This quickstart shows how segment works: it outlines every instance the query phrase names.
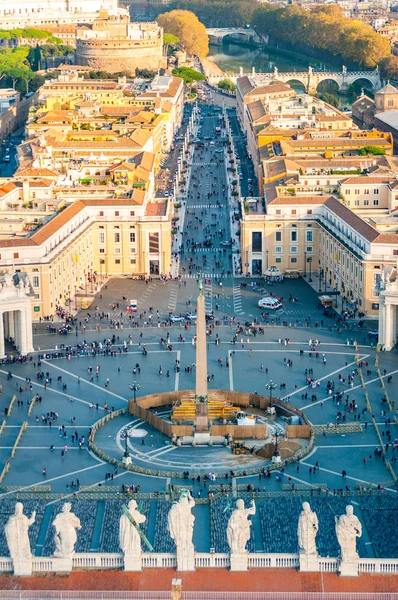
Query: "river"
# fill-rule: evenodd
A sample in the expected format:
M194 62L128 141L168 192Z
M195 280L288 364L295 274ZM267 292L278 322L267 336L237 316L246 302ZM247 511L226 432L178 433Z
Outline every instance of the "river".
M300 56L290 56L286 54L252 47L243 46L233 43L225 43L221 46L210 44L210 50L209 54L206 58L214 62L220 69L226 73L230 72L238 73L241 66L244 72L251 72L253 66L257 72L273 72L275 65L280 72L290 72L307 70L310 65L315 68L337 70L336 66L330 65L308 58ZM359 94L360 90L357 93L350 96L339 96L337 92L336 85L331 81L327 81L322 83L319 89L320 93L332 93L338 100L340 108L346 108L351 106L351 104ZM298 91L303 92L305 88L298 82L293 82L292 87Z

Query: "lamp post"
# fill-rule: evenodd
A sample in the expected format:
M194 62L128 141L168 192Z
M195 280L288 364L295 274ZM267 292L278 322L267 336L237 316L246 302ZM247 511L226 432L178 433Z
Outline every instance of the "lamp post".
M134 402L135 404L136 402L136 392L139 391L140 387L140 385L134 381L133 383L129 385L130 390L132 390L134 395L133 394Z
M321 267L320 266L319 273L319 293L321 293L322 289L321 290L322 282L323 272L323 268Z
M270 403L269 408L273 407L272 406L272 392L277 388L277 384L270 380L269 382L265 384L265 388L269 391L270 397Z
M272 458L272 462L275 463L279 463L281 462L281 458L279 453L278 442L278 431L279 430L275 429L275 447L274 452Z
M307 252L304 252L304 276L305 278L307 274L306 270L307 258L306 259L307 255Z
M128 450L128 438L130 437L128 428L127 427L121 432L120 437L120 439L125 441L125 449L122 462L124 463L122 464L128 465L132 463L131 457Z
M311 282L312 282L311 272L312 258L313 257L309 257L308 259L309 265L309 277L308 281Z

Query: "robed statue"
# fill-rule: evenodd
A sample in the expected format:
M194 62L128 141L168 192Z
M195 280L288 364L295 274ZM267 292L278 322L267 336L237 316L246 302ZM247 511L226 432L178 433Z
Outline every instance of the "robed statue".
M5 526L5 535L11 558L15 561L31 560L32 556L30 547L30 543L28 533L29 528L35 521L36 513L34 510L29 518L23 514L23 504L18 501L15 505L15 513L9 517L8 521Z
M178 502L174 503L171 508L168 515L168 530L172 539L174 540L176 546L177 560L177 569L180 571L191 571L195 569L194 560L193 530L195 518L192 513L192 509L196 504L189 491L185 491L181 496Z
M255 503L253 499L251 502L251 506L247 509L245 509L244 500L238 499L236 503L237 508L233 511L228 523L227 530L227 540L230 548L231 554L244 554L248 552L246 549L246 545L250 538L250 532L251 522L248 517L256 513Z
M352 505L346 505L346 514L336 518L336 533L338 542L340 546L342 562L354 562L359 559L359 556L356 549L356 540L362 536L362 525L358 518L354 514L354 510Z
M126 514L121 515L119 525L119 544L125 556L137 556L141 555L141 538L137 529L132 522L131 522ZM138 525L146 521L146 517L139 512L137 508L137 503L135 500L131 500L128 505L128 510L134 522Z
M64 503L62 507L61 512L57 514L53 522L53 526L55 529L54 539L55 543L55 548L54 557L61 558L71 558L74 553L74 547L77 540L76 530L80 530L81 526L79 518L73 513L71 511L71 503Z
M316 542L316 536L319 528L318 519L316 513L312 511L309 503L305 501L302 505L302 511L299 518L298 525L298 543L302 552L308 555L317 555Z

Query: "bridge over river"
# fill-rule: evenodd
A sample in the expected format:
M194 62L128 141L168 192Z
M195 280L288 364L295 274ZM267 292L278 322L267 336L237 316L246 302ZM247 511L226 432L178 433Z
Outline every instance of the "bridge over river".
M336 83L340 92L347 91L351 85L360 80L364 82L364 87L370 87L374 92L382 87L382 80L378 69L370 71L349 71L343 66L342 71L316 71L310 66L307 71L281 72L275 67L273 73L256 73L254 67L250 73L244 73L242 67L239 73L227 73L220 75L215 75L205 72L208 82L212 85L217 85L219 81L227 77L235 83L238 78L243 76L247 76L251 78L260 85L268 79L273 79L287 83L294 82L298 82L302 83L307 93L316 94L318 86L322 82L331 80Z

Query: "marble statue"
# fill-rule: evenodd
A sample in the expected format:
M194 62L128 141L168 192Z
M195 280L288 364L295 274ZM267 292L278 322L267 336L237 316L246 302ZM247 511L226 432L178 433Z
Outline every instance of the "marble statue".
M5 534L7 543L14 566L14 574L21 575L31 574L32 570L32 557L28 532L30 526L35 522L36 513L34 510L29 518L23 514L23 504L18 501L15 505L15 513L9 519L5 526Z
M194 546L192 541L194 522L195 518L192 514L192 509L196 504L189 491L182 494L178 502L174 503L168 514L168 530L172 539L175 540L177 556L177 570L182 571L192 571L195 569L194 558Z
M74 547L77 540L77 536L76 531L81 529L80 521L76 515L71 512L71 503L64 503L62 507L61 512L57 514L53 522L53 525L55 529L54 539L55 543L55 548L54 557L68 559L72 557L74 553Z
M362 536L362 526L360 521L354 514L354 510L352 505L346 505L346 514L336 518L336 533L339 545L340 545L342 563L347 562L356 562L359 558L356 548L356 538Z
M125 556L141 556L141 538L137 530L131 522L126 514L121 514L119 526L119 544ZM128 510L137 525L146 522L146 517L137 510L137 503L135 500L131 500L128 505Z
M251 522L249 519L249 515L254 515L256 512L255 503L253 499L250 508L245 509L244 500L238 499L236 503L237 508L233 511L228 523L227 530L227 540L230 548L231 554L244 554L248 552L246 549L246 545L250 538L250 532Z
M10 287L13 285L13 281L11 276L7 271L4 275L4 283L5 287Z
M305 501L302 505L303 510L300 515L298 523L298 543L302 552L308 555L317 555L316 544L316 537L318 530L318 519L316 513L312 511L309 503Z

